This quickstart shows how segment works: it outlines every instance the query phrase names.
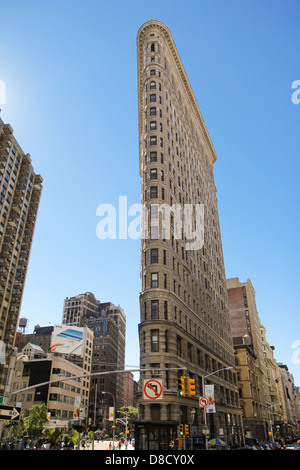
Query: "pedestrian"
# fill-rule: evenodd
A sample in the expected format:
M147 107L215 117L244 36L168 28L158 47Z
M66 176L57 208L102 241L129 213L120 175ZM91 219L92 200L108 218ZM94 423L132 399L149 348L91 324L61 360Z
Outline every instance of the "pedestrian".
M109 450L112 450L112 445L110 441L109 446Z
M120 438L119 445L119 450L121 450L122 442Z

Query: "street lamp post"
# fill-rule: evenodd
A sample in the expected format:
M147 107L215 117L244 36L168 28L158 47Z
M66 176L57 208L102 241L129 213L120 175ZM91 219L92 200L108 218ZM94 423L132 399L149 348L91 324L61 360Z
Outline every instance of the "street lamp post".
M208 450L208 437L209 431L207 427L207 422L206 409L204 406L203 410L204 414L204 425L205 443L205 449ZM205 379L210 376L214 375L219 372L225 370L231 370L233 369L232 365L231 367L227 367L225 368L219 369L207 375L202 377L202 389L203 397L205 392L204 390L205 384Z
M114 448L115 431L116 426L115 428L114 422L116 409L115 406L115 400L114 395L110 392L104 391L101 393L106 394L112 395L111 396L113 400L114 407L113 420L113 427L112 425L113 433L113 450Z
M270 409L278 405L278 403L274 403L276 404L268 405L267 406L268 418L269 430L270 428L269 434L270 432L269 437L271 434L272 439L272 443L274 441L273 426L272 427L271 413Z
M97 403L97 387L98 383L96 381L95 390L95 395L94 410L94 427L96 427L96 419L97 405L96 407Z

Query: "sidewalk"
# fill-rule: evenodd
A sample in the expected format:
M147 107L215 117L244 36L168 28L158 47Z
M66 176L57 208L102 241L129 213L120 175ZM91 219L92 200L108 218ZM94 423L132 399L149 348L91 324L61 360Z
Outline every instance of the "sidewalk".
M109 450L109 446L110 442L111 442L111 446L113 443L112 441L96 441L94 443L94 450ZM115 449L113 450L117 451L119 450L119 446L118 441L114 441L116 442L114 443ZM134 450L134 447L131 445L133 444L128 443L127 448L127 450ZM125 444L122 444L121 448L120 450L125 451Z

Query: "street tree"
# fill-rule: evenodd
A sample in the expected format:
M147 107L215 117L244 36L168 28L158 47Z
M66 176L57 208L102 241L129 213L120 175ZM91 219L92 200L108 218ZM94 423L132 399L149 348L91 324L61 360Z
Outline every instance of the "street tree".
M46 405L43 403L40 405L34 405L31 409L28 417L24 418L27 434L36 438L40 437L46 422L47 422L47 414L48 410Z

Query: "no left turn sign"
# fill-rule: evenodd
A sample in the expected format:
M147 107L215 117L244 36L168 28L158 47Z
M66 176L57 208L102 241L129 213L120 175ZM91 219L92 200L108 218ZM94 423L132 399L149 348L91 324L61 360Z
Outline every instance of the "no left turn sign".
M206 397L200 397L199 400L199 406L203 408L207 407L209 403L208 398Z
M144 390L143 388L144 399L156 400L157 399L162 399L163 393L163 389L161 380L154 379L144 380Z

